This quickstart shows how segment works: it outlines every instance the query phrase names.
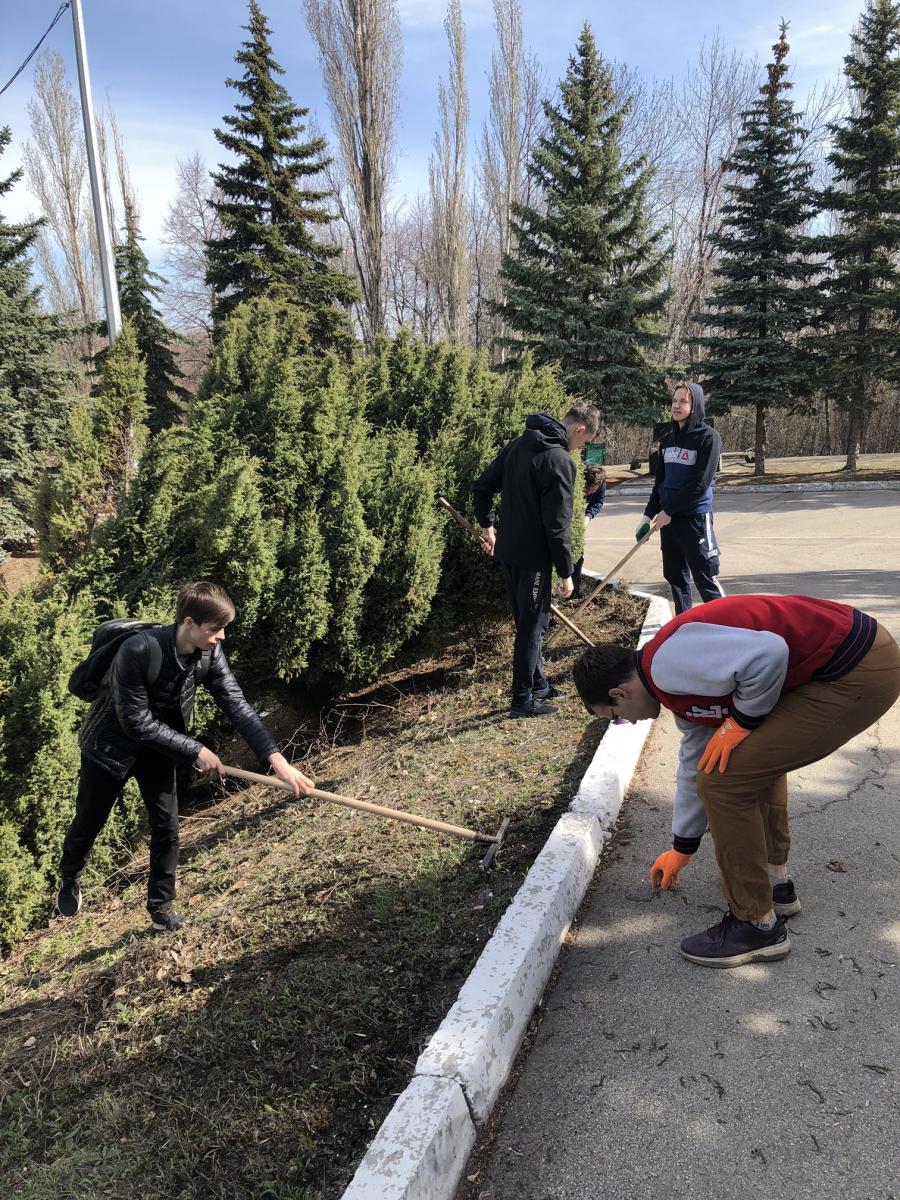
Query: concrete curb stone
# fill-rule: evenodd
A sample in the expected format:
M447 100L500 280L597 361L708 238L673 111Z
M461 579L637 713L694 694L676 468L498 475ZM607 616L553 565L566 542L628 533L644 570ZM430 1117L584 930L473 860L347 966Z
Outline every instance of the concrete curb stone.
M605 841L613 826L652 722L611 726L606 732L568 812L561 817L475 965L448 1014L417 1061L413 1080L401 1095L371 1143L342 1200L452 1200L475 1142L477 1127L486 1121L510 1072L529 1021L549 979L561 945L591 879ZM644 644L671 615L666 600L648 595L649 607L638 644Z
M894 490L900 489L900 480L884 480L880 481L812 481L808 483L741 485L720 485L714 493L719 498L730 495L740 495L746 493L771 493L816 492ZM621 484L614 489L614 494L650 495L653 484L642 482Z

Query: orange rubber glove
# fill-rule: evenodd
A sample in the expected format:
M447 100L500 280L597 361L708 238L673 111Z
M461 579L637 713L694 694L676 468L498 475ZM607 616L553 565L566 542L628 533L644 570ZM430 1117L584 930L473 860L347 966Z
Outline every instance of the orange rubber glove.
M749 736L752 731L743 728L731 719L727 718L711 737L698 763L698 770L702 770L707 774L712 772L717 763L720 774L725 772L731 754L735 748Z
M679 871L688 865L692 856L678 851L673 848L659 855L651 867L650 880L652 885L667 890L677 884Z

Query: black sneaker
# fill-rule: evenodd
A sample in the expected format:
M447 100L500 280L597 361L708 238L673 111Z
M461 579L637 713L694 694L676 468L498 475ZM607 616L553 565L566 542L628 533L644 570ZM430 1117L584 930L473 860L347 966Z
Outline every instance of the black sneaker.
M790 916L801 912L801 905L796 893L793 881L789 879L783 882L773 885L772 892L773 909L778 916Z
M150 915L153 929L162 932L176 932L181 929L184 924L184 920L175 910L171 902L150 911Z
M509 716L513 718L521 718L542 717L555 715L559 712L557 708L547 700L533 697L527 704L512 704L509 711Z
M752 922L740 921L728 910L720 922L702 933L683 939L681 943L681 952L689 961L705 966L719 968L730 968L758 961L775 960L783 958L790 952L791 946L783 918L777 915L774 927L769 931L760 930Z
M564 697L564 692L548 682L546 687L533 690L532 695L533 699L540 701L559 699Z
M75 878L63 878L59 887L56 898L56 909L62 917L70 917L76 915L80 910L82 903L82 896L79 881Z

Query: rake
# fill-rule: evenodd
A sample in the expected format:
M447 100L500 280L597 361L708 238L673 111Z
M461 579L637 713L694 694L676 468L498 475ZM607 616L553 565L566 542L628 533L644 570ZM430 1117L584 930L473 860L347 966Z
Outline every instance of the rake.
M481 542L481 534L477 527L460 514L444 497L438 497L438 504L442 507L464 528ZM586 634L556 606L551 603L550 610L557 619L579 637L581 641L591 648L594 644Z
M313 798L371 814L412 824L440 833L451 835L490 846L481 863L483 869L488 870L492 865L497 852L504 841L510 824L510 818L503 818L496 834L492 835L430 818L314 788L308 795ZM294 794L293 789L289 784L274 777L230 766L223 765L223 772L226 776L284 790Z
M628 552L619 562L614 565L604 578L600 580L587 597L574 610L572 615L575 619L589 606L600 592L617 574L629 560L651 537L655 529L651 528ZM545 639L545 645L549 645L560 630L556 628Z

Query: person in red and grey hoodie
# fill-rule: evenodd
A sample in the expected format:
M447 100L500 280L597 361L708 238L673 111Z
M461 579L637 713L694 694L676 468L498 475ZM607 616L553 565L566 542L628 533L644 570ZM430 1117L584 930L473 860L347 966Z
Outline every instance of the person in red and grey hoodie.
M668 890L698 849L707 824L712 835L728 912L720 923L681 942L681 951L690 961L712 967L731 967L758 960L783 958L791 949L783 917L800 912L800 903L786 867L790 842L787 812L787 773L826 757L881 717L900 696L900 651L890 634L869 615L843 604L804 596L747 595L723 598L677 616L636 652L614 645L598 645L586 651L573 666L576 687L587 709L598 716L632 722L658 716L661 706L671 710L682 735L673 819L674 848L658 856L651 869L651 883Z
M720 598L726 594L718 581L720 556L713 525L713 490L716 472L721 453L721 438L706 422L704 393L699 384L691 382L677 386L673 394L671 408L672 428L661 441L655 483L644 514L635 533L639 541L651 528L659 529L663 563L663 574L671 589L676 614L692 607L691 577L704 603Z

